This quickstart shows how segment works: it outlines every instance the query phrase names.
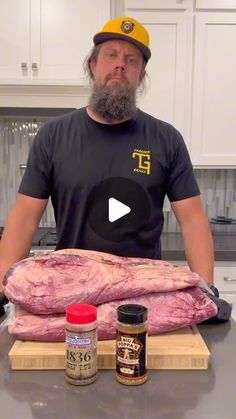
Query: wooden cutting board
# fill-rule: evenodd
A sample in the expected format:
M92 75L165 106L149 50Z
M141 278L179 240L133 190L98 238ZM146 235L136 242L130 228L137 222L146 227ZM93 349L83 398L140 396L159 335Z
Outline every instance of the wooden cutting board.
M192 370L207 369L209 364L210 353L196 326L192 326L173 332L164 333L160 335L148 337L148 356L147 363L148 369L156 370L161 369L166 369L183 370L188 369ZM16 370L40 370L65 369L65 343L52 342L33 342L16 340L9 353L9 358L11 369ZM98 369L115 369L115 340L98 341Z

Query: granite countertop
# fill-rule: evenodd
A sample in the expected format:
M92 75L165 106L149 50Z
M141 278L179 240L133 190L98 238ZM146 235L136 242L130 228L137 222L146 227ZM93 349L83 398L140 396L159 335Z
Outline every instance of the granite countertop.
M213 236L215 251L215 261L225 261L236 262L236 234L228 232L213 232ZM180 260L186 260L182 238L180 233L163 233L161 241L162 241L162 258L165 260L171 260L175 261Z
M215 253L215 261L221 261L236 262L236 232L232 231L224 232L212 232L214 241ZM162 249L162 259L170 261L184 261L186 260L182 238L180 233L178 232L175 233L163 232L161 237ZM42 251L50 251L54 250L55 246L38 245L38 236L40 237L44 234L43 231L48 231L49 228L40 228L36 234L35 239L33 243L32 250L37 252Z
M212 325L200 325L199 329L211 353L210 365L208 370L166 370L149 371L148 380L145 384L135 387L124 386L116 381L114 371L100 371L97 381L90 385L82 387L76 387L65 382L64 371L11 371L9 367L8 353L14 341L5 330L0 336L0 396L1 416L5 419L39 419L55 417L59 419L102 419L159 419L231 419L235 418L235 384L236 364L235 360L236 348L236 325L233 320L224 324Z

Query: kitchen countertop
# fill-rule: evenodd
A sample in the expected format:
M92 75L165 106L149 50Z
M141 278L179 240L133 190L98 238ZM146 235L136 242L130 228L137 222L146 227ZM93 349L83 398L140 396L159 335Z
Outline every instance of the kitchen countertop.
M236 234L232 232L213 232L213 236L215 252L215 261L223 261L236 262ZM182 261L186 260L182 238L180 233L167 233L163 232L161 237L162 249L162 259L170 261ZM42 246L37 245L37 238L43 235L42 231L46 230L47 232L48 228L42 228L35 234L34 244L32 248L32 251L50 251L54 250L53 246Z
M0 396L1 416L5 419L47 419L53 417L60 419L68 418L73 419L104 419L108 418L125 419L231 419L235 419L236 415L235 388L236 362L236 323L232 321L224 324L214 325L200 325L199 329L212 354L209 369L202 371L151 371L148 380L145 384L135 387L125 386L116 382L114 371L100 371L98 379L95 383L84 387L77 387L64 382L64 371L13 371L9 370L8 353L14 340L4 331L0 336Z
M215 261L225 261L236 262L236 233L213 232L213 236L215 252ZM180 233L163 233L161 237L162 247L162 258L169 261L186 260L182 238Z

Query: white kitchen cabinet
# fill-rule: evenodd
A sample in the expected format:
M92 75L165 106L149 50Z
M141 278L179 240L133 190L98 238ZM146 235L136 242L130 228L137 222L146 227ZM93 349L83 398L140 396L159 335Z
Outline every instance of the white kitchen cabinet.
M144 8L142 0L125 0L125 14L133 16L142 22L150 32L152 56L147 68L150 78L150 86L146 95L139 102L141 108L156 117L172 123L183 135L189 150L194 167L236 167L236 144L235 140L236 124L236 112L235 108L236 84L236 0L221 1L215 0L178 1L146 0Z
M187 70L188 58L187 52L189 43L188 33L188 20L185 13L166 12L160 13L157 11L147 11L132 10L132 17L142 22L149 32L150 36L150 47L152 56L147 66L147 92L139 97L138 104L141 109L157 118L164 120L174 125L183 135L187 141L186 128L186 124L188 112L186 83L188 78ZM124 12L128 14L130 10Z
M29 43L30 31L30 0L23 0L19 1L13 0L1 0L0 3L0 71L0 77L11 78L19 78L24 76L30 53L29 49L30 47Z
M215 262L214 273L214 285L218 288L219 292L221 298L225 300L232 305L232 310L231 317L236 321L236 262Z
M100 0L96 2L91 0L0 0L0 23L1 31L0 56L5 58L0 60L0 84L61 84L65 85L72 84L86 84L82 66L85 57L93 45L92 39L95 32L99 31L104 24L110 17L110 0Z
M234 263L221 263L219 262L215 264L214 273L214 281L215 285L218 289L221 295L226 294L235 294L236 297L236 264Z
M236 0L196 0L196 10L236 10Z
M192 119L191 131L190 152L194 166L230 166L235 167L236 163L236 143L235 139L236 125L236 110L235 106L236 88L236 13L203 13L196 16L195 34L193 88Z
M214 265L214 284L217 288L219 291L221 295L223 293L228 294L235 294L236 297L236 263L232 262L216 261ZM171 263L181 266L189 267L188 266L187 261L171 261Z
M125 0L125 7L128 12L130 12L131 13L126 15L131 15L133 16L132 12L136 10L146 9L165 10L185 10L192 5L192 0L146 0L144 4L144 0Z

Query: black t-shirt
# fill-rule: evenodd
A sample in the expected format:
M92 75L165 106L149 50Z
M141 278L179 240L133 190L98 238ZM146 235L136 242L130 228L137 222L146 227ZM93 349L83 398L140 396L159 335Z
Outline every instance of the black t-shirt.
M160 237L163 225L163 202L166 194L171 202L199 195L199 190L193 173L192 166L186 147L181 135L174 127L139 110L133 119L115 125L103 124L94 121L88 115L85 107L45 123L36 136L30 151L26 170L19 188L20 193L37 198L44 199L51 197L57 227L58 237L57 249L68 248L83 248L113 253L118 255L157 258L161 258L160 245ZM135 203L134 218L128 215L111 224L101 212L101 208L108 205L106 201L111 196L132 206L132 198ZM139 223L134 222L136 211L138 215ZM140 216L144 218L140 224Z

